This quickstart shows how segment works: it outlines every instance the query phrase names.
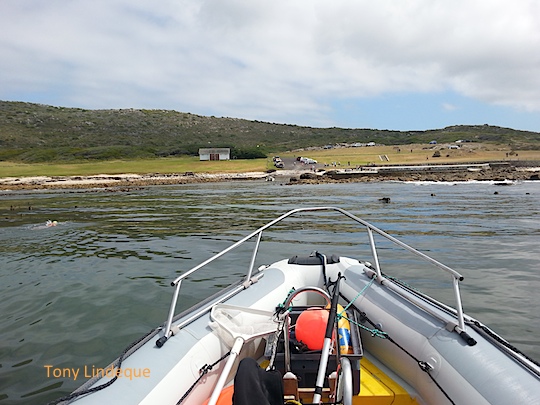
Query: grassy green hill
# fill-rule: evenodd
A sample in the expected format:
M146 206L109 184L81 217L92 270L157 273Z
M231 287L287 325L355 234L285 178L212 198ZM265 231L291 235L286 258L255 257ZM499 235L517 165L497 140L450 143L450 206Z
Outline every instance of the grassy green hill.
M261 157L269 153L277 153L293 149L339 143L372 142L389 145L401 145L415 143L427 143L432 140L439 142L450 142L460 139L511 145L513 149L540 149L540 133L515 130L485 125L481 126L456 126L426 131L394 131L369 129L316 128L252 121L241 119L208 117L168 110L123 109L119 110L91 110L51 106L29 103L0 101L0 160L27 162L70 161L145 158L180 155L196 155L199 147L231 147L233 155L239 158Z

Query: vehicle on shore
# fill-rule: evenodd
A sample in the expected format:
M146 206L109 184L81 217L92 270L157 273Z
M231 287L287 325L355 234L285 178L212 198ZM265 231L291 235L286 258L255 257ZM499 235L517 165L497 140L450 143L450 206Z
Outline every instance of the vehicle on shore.
M284 163L282 159L278 156L274 156L273 159L274 166L277 168L284 168Z
M312 159L307 157L298 157L297 160L304 164L316 164L318 163L317 160Z

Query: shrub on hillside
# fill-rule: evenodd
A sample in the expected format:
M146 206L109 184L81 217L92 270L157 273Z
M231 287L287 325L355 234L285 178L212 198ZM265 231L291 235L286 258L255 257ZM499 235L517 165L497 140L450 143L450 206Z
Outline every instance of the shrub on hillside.
M262 150L259 148L231 148L231 158L236 159L253 159L266 158L266 153Z

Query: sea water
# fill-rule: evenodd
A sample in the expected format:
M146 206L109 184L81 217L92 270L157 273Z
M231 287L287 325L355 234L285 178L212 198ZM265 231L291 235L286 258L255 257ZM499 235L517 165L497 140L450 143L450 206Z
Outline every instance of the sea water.
M465 312L487 324L532 358L540 360L540 252L540 182L523 182L504 187L489 183L354 183L286 186L278 182L247 181L136 188L117 192L99 190L7 191L0 194L0 253L2 260L0 271L0 404L41 404L67 394L83 383L94 370L103 370L134 340L165 321L172 294L171 280L269 221L293 208L328 205L345 209L455 269L465 276L461 288ZM288 255L309 254L312 249L328 254L339 252L361 259L370 259L364 231L351 223L336 224L334 215L325 213L320 220L310 216L294 219L265 234L256 266ZM380 243L379 248L383 270L450 304L453 297L448 276L433 268L427 269ZM243 276L252 245L233 253L214 267L193 276L183 290L177 309L186 308ZM385 197L391 198L389 204L380 200ZM301 248L301 242L308 242L308 248Z

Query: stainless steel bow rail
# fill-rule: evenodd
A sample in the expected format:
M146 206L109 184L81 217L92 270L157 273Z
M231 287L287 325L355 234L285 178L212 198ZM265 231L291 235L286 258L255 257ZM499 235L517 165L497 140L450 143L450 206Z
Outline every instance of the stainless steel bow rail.
M204 267L253 238L257 238L251 258L247 274L243 282L222 296L218 302L223 302L257 281L264 274L260 273L253 277L253 271L263 232L287 218L299 213L319 211L332 211L340 213L356 222L366 227L370 247L374 266L373 269L378 281L395 290L395 287L390 283L386 283L381 271L377 250L373 234L375 233L381 236L451 275L456 306L457 324L454 329L467 340L468 336L465 331L465 324L459 287L459 281L463 281L463 276L458 272L404 243L358 217L340 208L323 206L323 207L300 208L292 210L266 224L227 248L194 267L175 279L171 284L175 288L163 334L156 342L157 347L161 347L173 333L172 326L173 319L182 281L200 269ZM174 328L180 328L207 312L217 303L214 301L203 307ZM425 310L432 313L428 305L422 305L421 301L415 300L415 304L420 306Z

